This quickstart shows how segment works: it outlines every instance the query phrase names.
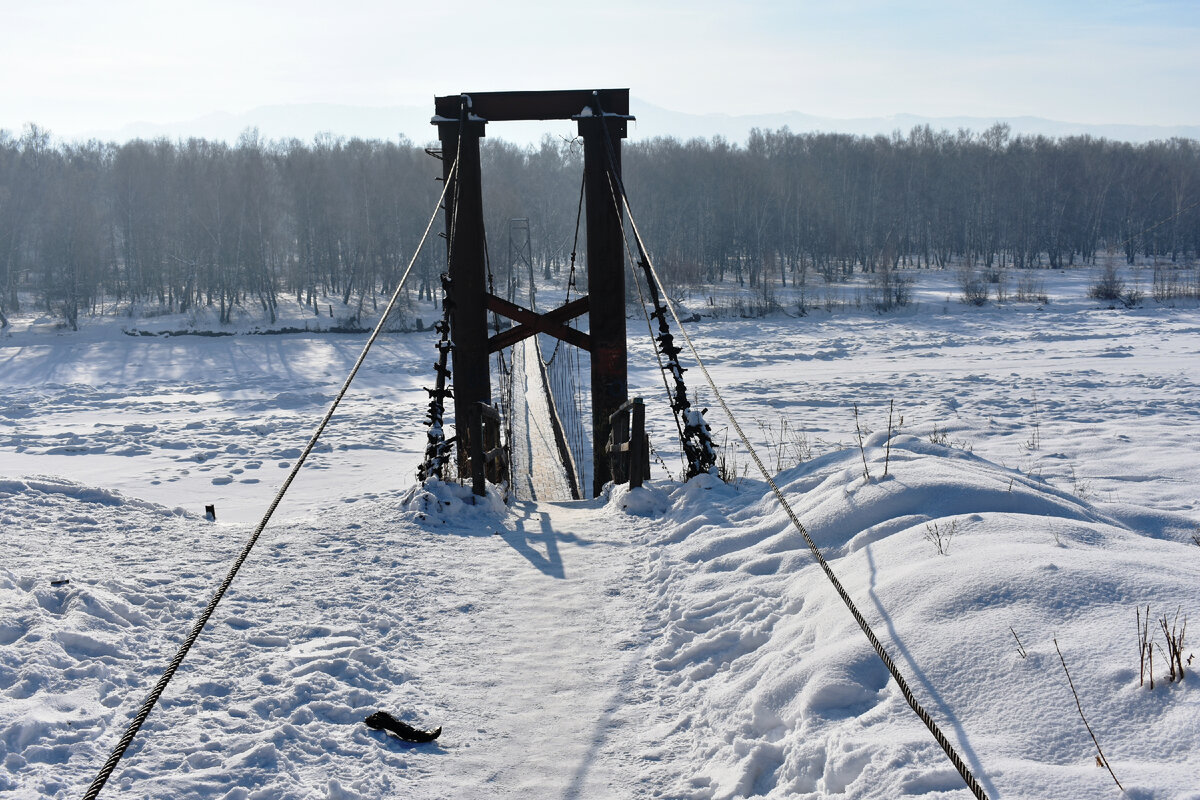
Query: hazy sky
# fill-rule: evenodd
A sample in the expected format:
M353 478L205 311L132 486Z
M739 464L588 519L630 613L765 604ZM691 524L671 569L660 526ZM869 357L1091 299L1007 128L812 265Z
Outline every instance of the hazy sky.
M1088 123L1200 124L1200 1L1140 2L1105 0L995 0L989 3L947 0L889 3L878 0L691 0L617 0L605 3L523 0L384 2L376 0L213 0L0 0L0 127L15 130L32 120L63 136L130 123L183 121L215 111L242 112L263 105L318 102L373 106L432 104L432 95L491 90L624 87L648 103L683 112L745 114L792 110L828 117L884 116L894 114L996 116L1030 115Z

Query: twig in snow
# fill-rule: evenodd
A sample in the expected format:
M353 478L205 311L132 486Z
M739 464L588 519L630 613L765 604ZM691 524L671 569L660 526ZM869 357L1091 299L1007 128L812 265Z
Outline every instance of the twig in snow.
M926 531L924 538L933 544L940 555L947 555L950 543L957 530L957 520L951 520L948 527L944 529L936 522L926 523Z
M1140 685L1144 686L1148 666L1150 685L1150 690L1154 689L1153 666L1153 644L1150 626L1150 607L1148 603L1146 616L1144 620L1140 615L1140 606L1136 607L1138 626L1140 681Z
M1169 680L1173 682L1177 680L1183 680L1184 674L1184 664L1182 658L1186 628L1186 616L1183 620L1181 627L1179 623L1179 609L1178 609L1169 629L1166 615L1162 616L1159 621L1168 645L1167 653L1169 669Z
M856 426L856 430L858 442L863 463L863 469L864 479L869 483L871 479L865 456L865 450L863 442L862 430L860 425L857 404L853 404L853 410Z
M886 444L884 477L887 477L890 459L890 445L893 434L893 430L898 434L903 425L904 421L903 416L901 416L893 429L894 398L889 401L889 411L888 432Z
M1024 648L1019 638L1014 629L1010 625L1010 631L1016 640L1018 653L1022 659L1027 658L1027 652Z
M1098 741L1095 735L1086 719L1076 690L1074 686L1061 651L1055 637L1054 643L1069 684L1070 688L1075 699L1080 716L1096 747L1098 755L1098 762L1102 764L1109 772L1120 789L1124 793L1125 791L1112 769L1103 753Z

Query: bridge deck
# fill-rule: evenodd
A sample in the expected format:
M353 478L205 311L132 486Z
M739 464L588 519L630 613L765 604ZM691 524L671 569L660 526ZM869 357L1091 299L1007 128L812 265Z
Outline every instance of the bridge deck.
M572 500L573 496L571 484L555 434L550 397L538 347L538 337L534 336L514 345L512 361L512 441L511 446L513 490L518 498L524 500Z

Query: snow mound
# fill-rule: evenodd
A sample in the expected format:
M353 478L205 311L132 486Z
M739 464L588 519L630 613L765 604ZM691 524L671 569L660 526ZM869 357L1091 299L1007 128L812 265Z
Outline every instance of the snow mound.
M776 482L921 700L993 796L1111 797L1115 787L1106 770L1096 768L1094 747L1078 716L1053 644L1058 638L1089 718L1118 776L1134 796L1187 798L1200 771L1200 698L1195 677L1171 685L1161 677L1153 693L1138 685L1134 606L1149 603L1156 614L1195 614L1200 565L1193 548L1126 528L1069 494L967 453L907 437L893 437L886 478L882 436L866 441L867 479L859 449L835 452L782 473ZM904 700L776 499L764 484L747 482L740 491L693 481L672 490L664 522L648 535L662 636L652 648L653 688L680 711L653 732L659 748L703 768L672 786L667 795L680 798L968 796L961 780Z
M8 507L13 508L22 503L45 506L69 504L75 501L95 506L106 506L112 508L132 507L174 516L186 516L187 512L181 508L170 509L123 495L116 491L89 486L57 476L36 476L17 480L0 478L0 500L5 500Z
M401 499L401 506L406 518L426 525L465 521L482 515L497 518L507 512L502 488L488 483L486 497L476 497L468 486L431 479L410 489Z
M617 485L607 484L605 488L607 503L609 507L633 516L650 517L659 517L666 513L670 507L669 497L663 490L650 484L633 489L626 484Z

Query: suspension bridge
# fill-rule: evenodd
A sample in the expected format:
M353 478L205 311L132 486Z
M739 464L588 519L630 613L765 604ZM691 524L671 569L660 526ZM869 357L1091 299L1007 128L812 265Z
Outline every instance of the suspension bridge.
M713 403L721 409L777 501L912 710L976 798L988 797L982 785L933 716L926 710L755 451L683 325L650 257L621 175L620 144L629 121L627 89L591 91L475 93L436 97L433 121L441 142L442 190L422 238L389 303L331 404L225 577L113 749L84 796L86 800L98 797L235 579L294 480L318 442L379 335L440 215L444 217L447 269L430 379L425 456L418 475L425 482L458 482L469 485L477 498L487 495L489 483L511 493L516 501L560 502L598 496L609 483L639 485L648 478L649 448L643 420L645 398L629 398L627 377L626 280L631 281L651 336L683 456L682 479L714 474L718 456L704 412L693 407L684 375L692 368L702 377ZM585 148L575 239L563 305L541 311L535 299L497 295L487 252L479 145L489 123L525 119L574 119ZM589 628L564 619L549 642L540 634L513 643L512 660L498 667L501 676L529 668L527 660L542 658L538 643L556 653L572 651L572 641L587 639ZM598 591L583 600L552 596L521 599L529 608L548 602L581 612L604 602ZM578 230L586 229L586 295L578 290ZM571 522L570 504L537 515L540 526ZM562 573L552 557L539 556L543 574ZM568 658L557 669L586 674L586 667ZM525 533L523 520L500 534Z

